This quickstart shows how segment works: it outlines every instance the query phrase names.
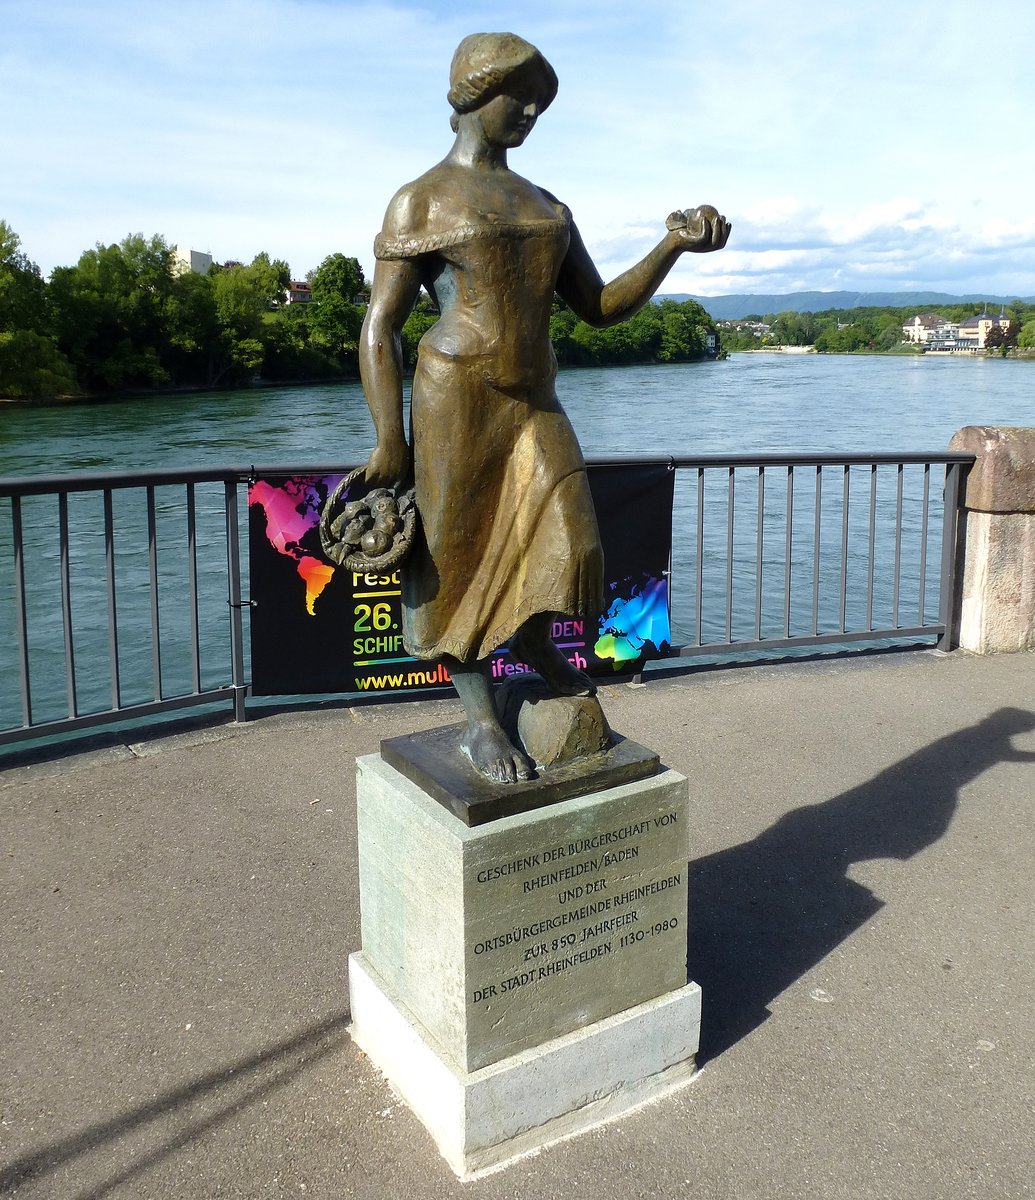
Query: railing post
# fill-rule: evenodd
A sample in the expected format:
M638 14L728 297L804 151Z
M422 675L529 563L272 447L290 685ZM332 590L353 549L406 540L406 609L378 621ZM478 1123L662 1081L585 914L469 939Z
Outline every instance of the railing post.
M236 479L228 479L224 481L225 497L228 579L228 601L230 613L230 642L234 719L238 722L245 722L247 718L246 702L247 686L244 667L244 635L243 630L238 511L238 485Z
M31 681L29 661L29 645L25 577L24 550L21 497L16 494L11 496L11 509L15 602L15 617L22 717L23 727L28 728L32 723Z
M160 703L163 697L161 655L161 619L160 615L156 501L155 496L155 486L150 484L145 488L147 521L149 584L151 624L151 653L154 701Z
M78 711L71 595L71 575L68 510L68 493L63 491L58 494L59 514L59 572L65 669L66 700L69 719L79 716Z
M940 578L939 623L944 627L937 646L940 651L949 652L953 647L953 626L955 613L957 548L959 525L959 511L961 464L957 462L947 463L943 499L942 543Z

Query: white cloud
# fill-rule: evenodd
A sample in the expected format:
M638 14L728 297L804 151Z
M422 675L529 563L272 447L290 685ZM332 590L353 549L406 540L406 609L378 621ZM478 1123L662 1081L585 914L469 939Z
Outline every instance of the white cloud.
M933 21L887 0L854 9L828 5L803 15L745 0L729 0L715 22L660 0L600 0L591 7L560 0L546 10L462 0L450 5L332 0L106 0L88 7L75 0L50 0L6 13L0 91L5 114L0 210L44 269L74 261L83 249L140 230L244 260L263 248L302 273L335 249L354 254L370 269L370 246L390 195L449 148L445 89L449 59L459 37L475 28L512 28L539 44L558 68L562 91L512 166L568 201L605 275L623 269L654 242L670 209L709 200L729 215L736 228L727 252L683 258L665 289L703 292L848 287L914 287L1035 294L1034 162L1019 143L1022 118L1035 102L1028 48L1035 39L1035 9L1020 0L1003 0L995 18L1008 37L974 37L973 13L950 5Z

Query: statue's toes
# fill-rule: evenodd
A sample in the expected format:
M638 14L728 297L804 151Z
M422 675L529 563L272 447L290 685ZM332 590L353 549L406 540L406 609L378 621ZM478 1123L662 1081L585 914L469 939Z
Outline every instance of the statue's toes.
M528 780L534 777L534 769L531 764L529 759L524 755L517 755L514 760L514 764L516 780Z
M511 783L530 779L534 775L530 760L524 755L517 751L511 751L495 762L492 768L491 776L496 782Z
M467 739L462 745L475 767L485 776L494 782L506 784L533 778L534 766L529 758L513 746L501 730L483 729Z

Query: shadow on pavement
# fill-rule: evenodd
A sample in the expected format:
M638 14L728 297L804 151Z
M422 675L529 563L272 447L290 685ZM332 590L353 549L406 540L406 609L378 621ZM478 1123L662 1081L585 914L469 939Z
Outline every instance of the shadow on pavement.
M881 899L846 875L851 864L882 858L907 860L940 839L950 825L962 787L998 762L1035 760L1035 753L1013 749L1010 738L1035 729L1035 713L1004 707L972 727L952 733L885 770L866 783L827 801L793 810L754 839L691 863L688 932L689 977L702 986L704 1006L699 1065L718 1056L767 1019L769 1003L883 907Z
M113 1155L112 1144L131 1134L138 1134L152 1123L175 1116L173 1123L150 1130L158 1145L141 1155L130 1145L122 1156L126 1164L98 1184L84 1184L76 1200L99 1200L115 1188L146 1171L162 1159L266 1097L344 1045L350 1014L342 1011L252 1055L246 1056L158 1095L154 1100L20 1157L0 1171L0 1196L11 1194L96 1150L107 1148ZM191 1106L198 1106L198 1113L190 1114Z

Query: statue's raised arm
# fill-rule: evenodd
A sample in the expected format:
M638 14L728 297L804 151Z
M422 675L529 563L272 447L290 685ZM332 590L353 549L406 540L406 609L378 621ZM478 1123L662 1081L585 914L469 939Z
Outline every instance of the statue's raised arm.
M703 205L695 209L674 212L666 220L666 232L657 245L638 263L609 283L604 283L591 259L574 224L568 253L561 267L556 291L581 319L592 325L604 327L626 320L651 299L679 257L685 252L702 253L721 249L726 245L732 226L711 205Z

